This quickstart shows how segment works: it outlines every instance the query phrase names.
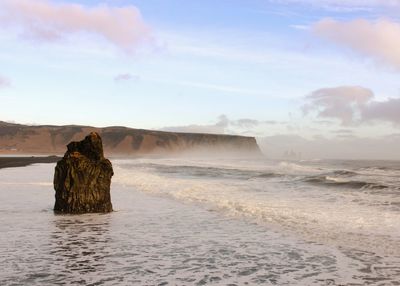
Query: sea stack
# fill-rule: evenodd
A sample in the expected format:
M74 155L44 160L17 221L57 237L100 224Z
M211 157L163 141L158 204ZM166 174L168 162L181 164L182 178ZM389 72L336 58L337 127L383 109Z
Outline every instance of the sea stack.
M83 140L79 142L72 142L67 145L67 151L62 160L58 161L55 170L54 178L55 200L54 211L60 213L80 214L84 213L107 212L112 212L112 206L110 192L111 177L114 175L111 162L104 157L102 140L98 133L92 132Z

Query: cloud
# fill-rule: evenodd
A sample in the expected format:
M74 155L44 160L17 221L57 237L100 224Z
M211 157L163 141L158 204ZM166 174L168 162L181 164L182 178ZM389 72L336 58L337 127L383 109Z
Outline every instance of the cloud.
M368 101L372 99L374 95L372 91L363 87L353 86L341 86L343 87L328 88L324 88L314 91L305 98L309 102L302 107L305 114L313 111L317 111L317 116L323 118L333 118L340 119L344 125L352 123L356 120L357 112L365 106Z
M184 126L165 127L160 130L166 131L175 132L201 133L218 134L224 134L229 124L229 119L224 115L220 115L217 120L218 121L214 124L204 125L197 125L195 124Z
M340 129L338 130L333 130L332 133L340 135L350 135L354 134L354 131L353 130L345 129Z
M391 98L384 101L378 101L374 100L374 93L369 89L357 86L341 86L343 87L327 88L320 89L313 92L305 98L306 102L302 107L304 114L315 113L320 118L326 118L337 119L341 121L343 125L358 124L374 121L383 121L390 122L396 125L400 125L400 99L396 98Z
M400 124L400 99L396 98L391 98L386 101L382 102L373 102L364 108L363 113L363 120L377 120L393 122L393 123Z
M202 82L185 81L179 80L174 81L157 78L148 79L146 80L151 81L157 83L161 83L172 84L187 87L192 87L202 89L228 93L245 95L247 96L251 95L258 96L265 96L266 92L261 90L255 89L250 89L238 87L230 85L225 85L213 84Z
M264 124L266 125L277 124L279 123L275 121L262 121L246 118L235 120L231 120L225 115L220 115L217 119L216 124L196 125L179 126L171 127L165 127L161 129L165 131L178 132L203 133L219 134L232 133L249 134L253 134L258 133L251 130L252 129Z
M306 30L306 31L310 29L310 26L306 25L302 25L296 24L298 25L292 25L288 26L290 27L297 30Z
M252 119L244 118L242 119L234 120L230 120L229 122L231 125L243 128L253 128L262 125L274 125L279 123L276 121L271 120L261 121Z
M10 87L11 85L11 81L8 79L0 75L0 88Z
M116 82L131 81L137 81L141 78L137 75L133 75L129 73L122 73L124 74L119 74L114 77L114 81Z
M375 8L391 8L400 6L400 0L270 0L270 2L278 3L283 4L298 4L311 6L315 8L344 12L364 11L368 11Z
M373 58L377 62L387 64L400 71L400 23L382 19L373 22L361 19L348 22L340 22L330 19L325 19L313 25L313 31L318 35L337 44L347 47L365 56Z
M235 125L241 127L245 127L249 128L254 127L259 125L259 121L251 119L240 119L235 122L232 123Z
M68 3L62 4L54 3L48 0L3 0L0 4L0 22L1 26L10 25L22 28L24 32L24 36L36 39L42 41L53 41L70 35L74 33L90 33L98 35L102 37L111 43L127 52L133 51L137 45L149 37L149 28L144 22L139 10L135 6L115 7L104 5L93 7L88 7L78 4L72 4Z

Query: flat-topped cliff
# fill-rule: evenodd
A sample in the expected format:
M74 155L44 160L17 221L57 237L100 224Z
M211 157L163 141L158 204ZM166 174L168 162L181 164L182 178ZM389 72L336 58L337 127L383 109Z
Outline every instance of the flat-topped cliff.
M60 154L64 153L66 145L71 141L79 141L91 132L97 132L103 139L104 150L107 154L114 155L128 155L165 154L191 152L214 151L220 154L224 153L257 155L262 153L261 152L254 137L193 133L181 133L158 131L120 127L111 127L99 128L87 126L78 126L74 125L66 126L52 126L48 125L34 126L0 122L0 154Z

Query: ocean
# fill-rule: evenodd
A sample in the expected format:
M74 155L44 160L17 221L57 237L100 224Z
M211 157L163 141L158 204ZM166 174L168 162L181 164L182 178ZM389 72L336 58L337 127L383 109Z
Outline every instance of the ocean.
M0 285L400 285L400 161L350 161L328 160L300 161L278 161L255 159L141 158L141 159L113 159L114 173L111 192L114 212L107 214L59 215L53 214L54 194L52 183L54 164L37 164L25 167L0 169Z

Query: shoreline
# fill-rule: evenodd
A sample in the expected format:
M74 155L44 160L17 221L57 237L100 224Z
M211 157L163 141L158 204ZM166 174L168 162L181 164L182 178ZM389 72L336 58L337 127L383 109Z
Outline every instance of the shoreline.
M24 167L32 164L39 163L55 163L61 159L62 158L57 156L37 157L33 156L19 157L18 156L12 157L1 157L0 155L0 169L7 168L20 167Z

